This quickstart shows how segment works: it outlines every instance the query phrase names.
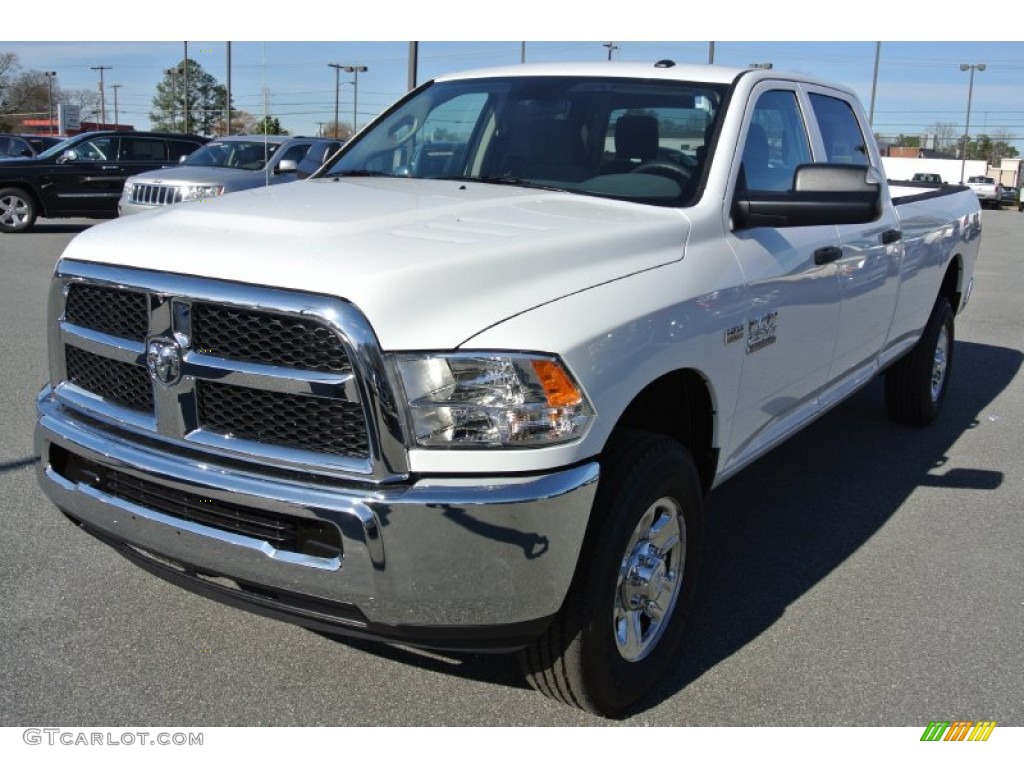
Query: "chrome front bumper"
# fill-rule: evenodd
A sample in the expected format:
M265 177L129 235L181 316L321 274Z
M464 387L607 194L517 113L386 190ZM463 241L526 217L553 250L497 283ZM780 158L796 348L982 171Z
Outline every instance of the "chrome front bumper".
M360 486L295 474L260 474L250 466L218 463L210 455L173 453L158 442L134 442L60 405L47 387L39 394L36 448L40 457L39 482L50 499L74 521L153 571L215 597L301 623L336 625L340 630L427 645L458 647L460 637L482 629L535 623L553 616L560 608L575 571L597 483L598 467L595 462L538 476L491 478L426 478L399 485ZM277 550L263 541L178 518L105 493L89 484L62 476L50 457L69 454L138 479L222 502L335 524L341 533L341 556L325 558ZM501 647L499 629L491 644Z

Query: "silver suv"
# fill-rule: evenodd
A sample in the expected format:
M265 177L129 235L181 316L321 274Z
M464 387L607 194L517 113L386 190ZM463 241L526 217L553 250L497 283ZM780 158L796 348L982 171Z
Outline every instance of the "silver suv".
M299 137L249 135L224 137L212 141L182 160L177 166L132 176L126 180L118 208L120 216L154 209L176 203L211 199L230 192L297 180L297 164L320 143L329 143L326 139Z

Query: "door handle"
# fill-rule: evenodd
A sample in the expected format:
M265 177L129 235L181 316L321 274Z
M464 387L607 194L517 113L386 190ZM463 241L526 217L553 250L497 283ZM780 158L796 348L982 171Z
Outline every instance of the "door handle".
M881 240L882 244L889 244L894 243L902 239L902 234L900 230L895 229L891 229L881 233Z
M820 248L814 251L814 261L815 265L824 265L835 261L842 257L842 249L837 246L829 246Z

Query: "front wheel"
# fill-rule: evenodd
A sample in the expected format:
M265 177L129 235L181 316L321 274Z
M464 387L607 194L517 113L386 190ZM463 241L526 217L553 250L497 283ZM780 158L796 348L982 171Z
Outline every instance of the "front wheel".
M659 684L680 643L687 615L692 604L703 532L703 494L698 474L691 456L679 442L661 435L635 432L617 438L606 454L587 539L574 582L562 610L545 634L519 655L531 685L552 698L603 716L616 716Z
M938 297L923 333L916 346L886 372L885 385L887 410L892 421L909 426L922 427L931 423L937 416L946 395L953 361L954 339L954 313L948 300L944 297Z
M31 195L21 189L15 188L0 189L0 232L14 233L26 231L34 224L37 214L37 208L34 200Z

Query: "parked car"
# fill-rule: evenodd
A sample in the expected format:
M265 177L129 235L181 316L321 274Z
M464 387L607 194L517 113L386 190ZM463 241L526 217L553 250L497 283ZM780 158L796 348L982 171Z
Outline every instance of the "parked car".
M168 165L184 154L190 154L209 140L201 136L169 133L100 131L84 133L65 140L34 157L24 157L0 161L0 232L15 233L30 230L38 216L53 218L77 217L104 218L116 217L118 201L125 181L129 176Z
M940 184L944 183L940 175L935 173L915 173L912 178L912 182L919 183Z
M1003 186L1000 193L999 200L1000 207L1006 206L1011 207L1016 207L1021 211L1020 191L1017 187Z
M982 207L987 206L997 208L1001 205L1001 186L996 182L994 178L987 176L971 176L967 182L967 186L973 190L977 196Z
M316 147L323 157L330 140L303 137L243 135L223 137L212 141L174 167L149 172L132 177L126 181L118 207L121 216L157 209L171 204L216 198L227 193L296 180L299 163ZM321 162L313 170L319 169Z
M41 136L29 134L0 134L0 160L11 158L33 157L67 139L63 136Z

